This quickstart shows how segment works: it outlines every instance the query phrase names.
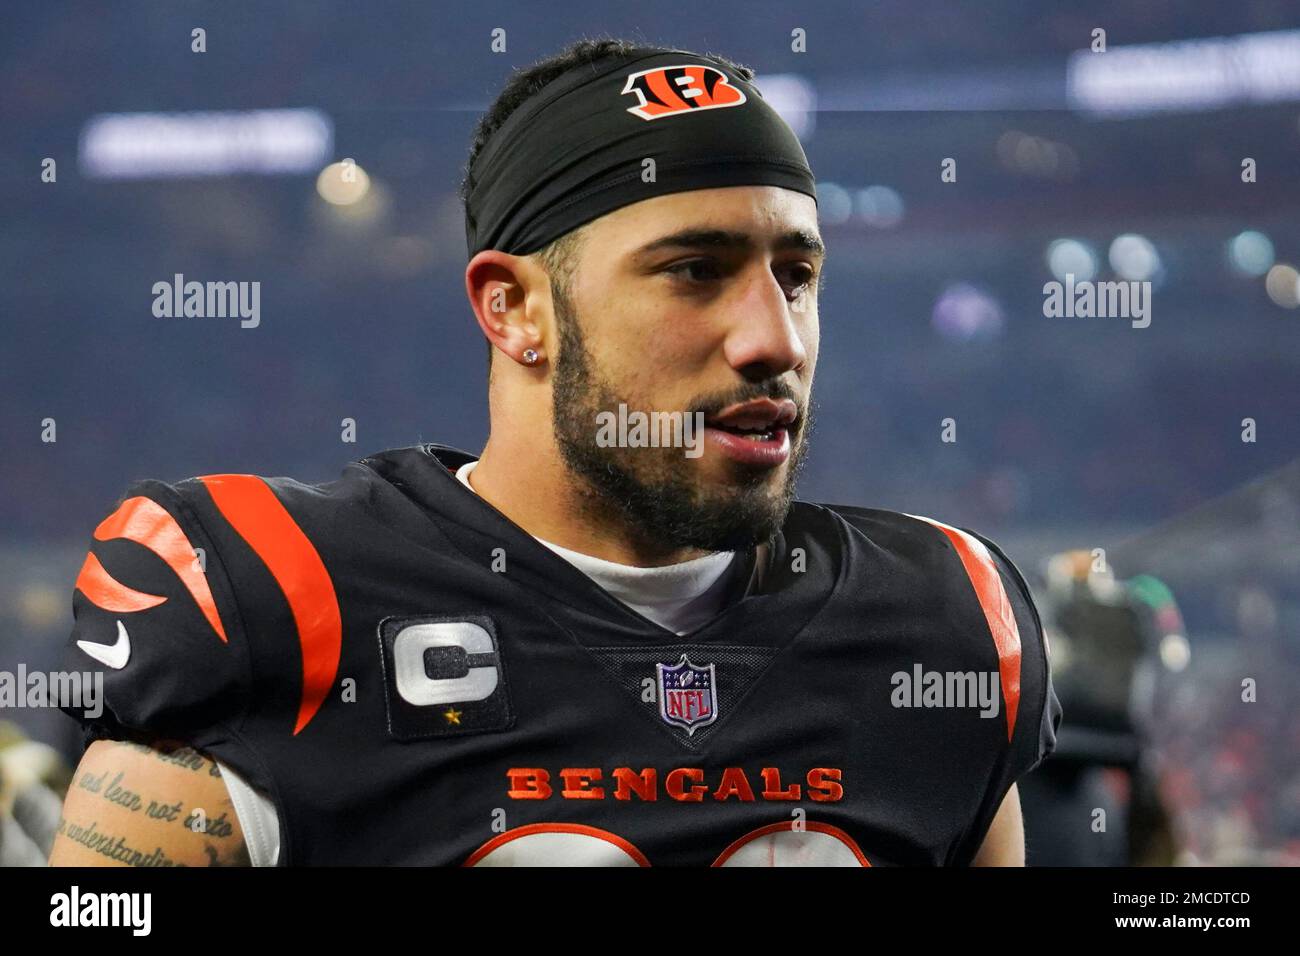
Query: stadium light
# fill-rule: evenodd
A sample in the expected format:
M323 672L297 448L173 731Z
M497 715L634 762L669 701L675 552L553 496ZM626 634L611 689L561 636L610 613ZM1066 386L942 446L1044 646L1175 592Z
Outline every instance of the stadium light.
M333 127L327 115L316 109L281 109L231 112L150 113L101 114L91 118L82 129L78 161L85 176L104 179L217 176L240 172L279 174L311 172L332 154Z

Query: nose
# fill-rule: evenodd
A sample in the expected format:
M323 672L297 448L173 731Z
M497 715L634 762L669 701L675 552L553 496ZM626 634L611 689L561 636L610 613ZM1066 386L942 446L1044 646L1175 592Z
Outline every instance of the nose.
M794 319L793 310L782 285L769 268L756 269L752 278L747 278L742 291L733 302L734 322L725 339L724 353L729 364L748 378L759 380L777 377L787 372L801 370L808 361L807 351Z

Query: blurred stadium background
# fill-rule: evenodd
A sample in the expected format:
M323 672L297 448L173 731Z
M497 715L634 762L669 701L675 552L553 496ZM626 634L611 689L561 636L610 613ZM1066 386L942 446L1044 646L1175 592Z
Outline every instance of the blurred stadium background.
M1059 753L1024 786L1031 863L1300 863L1300 99L1300 8L1288 0L1093 2L1061 6L1022 1L641 4L590 2L360 5L332 0L271 5L172 3L6 5L0 37L0 309L4 330L0 475L0 670L49 668L70 624L71 587L91 530L131 479L241 470L326 480L349 458L426 439L478 450L487 432L483 346L463 296L464 237L456 189L474 121L509 73L583 35L608 34L721 53L757 69L759 86L799 131L820 182L822 227L830 249L823 309L818 432L800 496L919 512L993 535L1030 577L1047 623L1066 720ZM79 748L71 722L52 710L0 709L0 860L38 863L51 802ZM1043 284L1066 274L1153 282L1153 321L1043 317ZM179 272L189 279L261 282L261 326L244 330L237 319L156 319L151 286ZM358 166L355 184L321 172L346 157ZM341 419L357 420L357 444L340 443ZM958 160L957 183L939 181L942 158ZM1106 30L1107 53L1088 53L1094 28ZM957 419L957 442L939 440L943 419ZM792 29L807 31L807 53L791 52ZM206 53L191 52L193 28L206 30ZM1256 160L1257 182L1242 182L1243 158ZM57 422L57 443L41 441L45 418ZM1257 681L1257 701L1243 703L1243 679ZM495 28L505 29L506 52L490 50ZM56 160L56 182L41 181L45 158ZM1094 833L1095 807L1107 810L1107 831Z

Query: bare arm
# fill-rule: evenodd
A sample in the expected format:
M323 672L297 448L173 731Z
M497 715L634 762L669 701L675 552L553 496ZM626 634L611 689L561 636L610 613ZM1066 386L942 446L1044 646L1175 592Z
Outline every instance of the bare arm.
M1024 830L1017 786L1013 784L1000 807L978 852L972 862L973 866L1004 866L1023 867L1025 863Z
M86 750L69 787L50 858L50 866L249 866L250 862L241 827L226 786L213 759L175 741L157 741L148 746L122 741L98 740Z

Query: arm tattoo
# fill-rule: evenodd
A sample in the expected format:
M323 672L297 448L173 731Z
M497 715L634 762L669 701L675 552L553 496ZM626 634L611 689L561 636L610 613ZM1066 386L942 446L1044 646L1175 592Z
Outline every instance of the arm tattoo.
M171 867L183 865L171 859L157 846L148 853L127 843L125 838L100 830L96 821L84 827L71 823L61 817L56 832L66 838L106 857L133 867Z

